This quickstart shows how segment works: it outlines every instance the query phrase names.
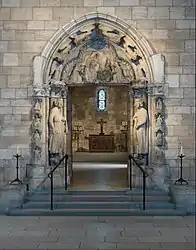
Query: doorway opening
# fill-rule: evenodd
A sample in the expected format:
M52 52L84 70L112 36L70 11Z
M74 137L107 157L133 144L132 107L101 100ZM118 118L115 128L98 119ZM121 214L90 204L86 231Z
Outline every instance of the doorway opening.
M128 185L127 154L128 156L130 140L129 137L130 127L129 129L130 106L128 86L125 85L111 86L84 85L86 86L78 86L70 87L70 107L69 124L71 128L71 146L70 144L72 155L72 177L71 184L74 189L100 189L104 190L111 189L125 189Z

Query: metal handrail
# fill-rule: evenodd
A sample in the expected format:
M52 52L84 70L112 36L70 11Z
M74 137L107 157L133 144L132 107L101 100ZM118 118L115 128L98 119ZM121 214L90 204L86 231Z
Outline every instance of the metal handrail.
M146 196L146 178L148 175L146 171L140 166L134 157L130 154L129 154L128 158L130 165L130 174L129 179L130 183L129 184L130 190L132 190L132 159L133 161L138 168L139 168L143 175L143 210L145 210Z
M51 189L50 192L51 190L50 195L50 209L53 210L53 188L54 190L53 185L53 174L57 168L61 165L61 163L65 160L64 168L65 172L65 189L66 191L68 186L67 181L67 167L68 155L66 155L68 154L64 155L53 169L48 173L48 177L49 177L51 182L50 189Z

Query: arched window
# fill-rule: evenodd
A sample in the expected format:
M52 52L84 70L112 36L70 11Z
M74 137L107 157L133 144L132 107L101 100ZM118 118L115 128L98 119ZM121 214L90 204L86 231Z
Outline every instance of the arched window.
M97 107L98 111L105 111L106 109L106 90L104 89L99 89L97 93Z

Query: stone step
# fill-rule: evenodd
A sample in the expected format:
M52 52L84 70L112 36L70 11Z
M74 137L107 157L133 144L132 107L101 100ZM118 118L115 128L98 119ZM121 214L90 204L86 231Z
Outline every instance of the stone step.
M84 210L79 209L75 209L71 208L73 209L57 209L53 210L45 209L27 209L25 210L21 209L17 209L6 212L8 216L182 216L187 215L182 211L174 209L153 209L141 210L137 208L135 209L126 209L128 208L122 209L82 209Z

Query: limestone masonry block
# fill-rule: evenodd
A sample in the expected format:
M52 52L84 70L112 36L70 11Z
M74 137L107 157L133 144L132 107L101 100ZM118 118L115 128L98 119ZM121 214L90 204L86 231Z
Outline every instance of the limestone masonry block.
M170 10L170 19L184 19L185 17L185 8L181 7L171 7Z
M147 20L138 20L136 25L137 27L137 29L147 29L147 30L151 29L155 29L156 27L156 20L151 20L145 19Z
M163 30L157 29L153 29L152 31L152 35L153 39L168 39L168 30L161 29Z
M88 6L86 7L91 6L103 6L103 0L84 0L84 6Z
M31 107L32 105L31 100L25 99L27 100L23 99L16 99L18 100L13 100L11 101L11 105L14 107Z
M3 56L3 66L18 66L18 54L16 53L4 53Z
M2 30L2 40L15 40L16 39L15 34L16 33L15 30Z
M183 68L183 74L196 74L196 70L195 66L185 66L181 67Z
M166 109L169 111L170 110L172 110L173 113L173 107L176 106L180 106L182 102L182 100L180 99L170 98L172 99L166 99L166 103L167 107Z
M0 88L5 88L7 83L7 76L5 75L0 74Z
M11 20L32 20L32 8L11 8Z
M181 53L180 56L180 65L195 65L195 55L190 53Z
M115 16L116 16L122 19L127 19L131 18L131 8L129 7L116 7L115 10Z
M168 65L179 65L180 57L178 54L174 53L164 53L165 58L167 66Z
M148 10L148 18L151 19L169 19L169 7L149 7Z
M166 29L174 31L175 27L176 23L175 25L175 20L157 20L157 29Z
M47 41L53 36L54 32L53 30L51 31L52 30L45 31L47 30L43 31L36 31L35 34L35 40L40 40L45 41L43 40Z
M169 126L180 125L182 122L182 115L181 114L177 114L173 115L171 114L167 117L166 121L166 125Z
M163 0L165 1L160 0L156 0L156 6L172 6L172 0Z
M11 102L10 99L1 99L0 102L0 106L3 107L10 107L11 106Z
M173 6L192 6L192 0L173 0Z
M115 15L115 8L113 7L97 7L97 11L101 13L109 14L110 15Z
M148 15L148 12L147 7L133 7L132 10L132 18L135 19L146 19Z
M4 21L4 29L19 30L26 30L27 25L27 21Z
M13 107L13 114L29 114L31 109L30 107Z
M120 0L104 0L103 5L106 6L119 6L120 2Z
M191 108L190 107L178 106L176 107L174 107L174 114L190 114L191 112Z
M34 7L39 6L39 0L20 0L20 6L23 7Z
M45 44L45 41L25 41L27 42L23 42L22 50L23 52L27 52L32 51L30 52L35 52L39 53L41 51Z
M180 40L189 39L189 30L182 30L178 29L180 30L169 30L168 33L168 38L171 39L175 40L182 39Z
M75 7L74 10L74 18L78 18L86 14L87 13L96 12L97 8L96 10L96 7Z
M71 21L72 18L73 20L74 12L74 8L72 7L68 8L64 7L66 8L55 8L57 7L53 8L53 20L57 20L65 22Z
M1 98L12 98L10 99L15 98L15 89L10 89L4 88L6 89L1 89Z
M183 52L184 50L184 41L180 40L167 40L165 41L166 47L166 52Z
M195 17L195 7L186 7L185 10L185 15L186 19L193 19L194 21Z
M8 8L0 8L0 20L10 20L10 9Z
M184 87L183 90L184 95L182 96L185 98L193 98L194 100L195 96L195 91L193 91L193 89L188 87Z
M128 0L120 0L120 6L139 6L139 0L130 0L132 1Z
M11 88L20 88L20 75L9 75L8 78L8 87Z
M166 65L165 72L168 74L182 74L183 70L182 68L184 67L180 66L169 66L167 67Z
M2 7L20 7L20 0L2 0Z
M45 20L44 25L45 30L57 30L59 26L58 23L58 21L46 21Z
M28 21L27 24L27 29L32 30L30 29L35 30L43 30L44 28L44 21Z
M188 40L186 41L185 42L185 52L187 52L194 53L195 51L195 40Z
M195 29L195 22L192 20L176 20L176 29Z
M188 74L190 75L180 75L180 87L193 87L194 89L195 85L195 75L191 74L193 75Z
M27 90L25 87L24 89L20 88L21 89L16 89L16 98L27 98Z
M52 18L52 8L33 8L33 20L52 20L53 16Z
M156 0L140 0L140 6L155 6L156 4Z
M68 0L61 0L60 2L62 7L63 6L84 6L84 0L76 0L72 1Z
M60 2L62 1L58 0L40 0L40 6L45 6L43 7L52 6L56 6L60 7Z
M19 41L9 41L8 44L8 51L11 52L21 52L22 48L21 47L21 42Z
M8 42L6 41L0 41L0 52L7 52L8 44Z
M179 87L179 75L166 75L166 82L168 83L169 87Z
M181 88L169 87L169 93L168 97L171 98L183 98L183 89Z

